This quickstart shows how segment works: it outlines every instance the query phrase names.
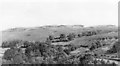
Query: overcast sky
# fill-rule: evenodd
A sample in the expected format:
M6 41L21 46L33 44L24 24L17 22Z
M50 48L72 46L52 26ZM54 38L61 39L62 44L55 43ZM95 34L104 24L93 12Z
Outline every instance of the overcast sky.
M118 25L118 1L120 0L0 0L0 30L2 30L17 27L34 27L44 25L83 25L87 26L102 25Z

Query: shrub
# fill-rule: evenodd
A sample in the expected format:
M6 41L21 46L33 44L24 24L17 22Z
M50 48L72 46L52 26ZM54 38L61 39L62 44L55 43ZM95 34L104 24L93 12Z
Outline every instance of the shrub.
M9 49L5 51L3 58L7 60L11 60L11 57L12 59L15 55L15 49Z
M71 33L67 36L69 41L73 40L75 38L75 34L73 33Z

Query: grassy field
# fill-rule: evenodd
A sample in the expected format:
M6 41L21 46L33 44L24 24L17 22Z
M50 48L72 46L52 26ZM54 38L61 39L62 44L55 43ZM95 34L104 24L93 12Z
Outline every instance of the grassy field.
M3 34L1 35L0 36L2 39L2 41L7 41L16 39L23 40L28 40L32 41L33 40L40 41L44 41L46 38L47 37L50 35L57 36L61 34L61 33L66 34L73 33L78 34L82 32L89 31L100 31L100 33L107 33L113 31L115 32L119 30L116 29L119 29L115 26L102 26L88 27L80 27L82 26L75 28L72 26L54 26L56 27L52 26L51 27L49 26L44 27L46 26L44 26L42 27L28 28L16 28L7 30L0 32Z

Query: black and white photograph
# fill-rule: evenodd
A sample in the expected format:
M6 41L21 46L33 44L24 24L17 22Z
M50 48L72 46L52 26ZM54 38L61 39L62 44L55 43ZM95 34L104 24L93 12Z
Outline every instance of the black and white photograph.
M119 29L119 20L120 4L120 0L0 0L0 66L29 65L39 66L43 65L50 66L48 65L75 66L120 66L120 43L118 35Z

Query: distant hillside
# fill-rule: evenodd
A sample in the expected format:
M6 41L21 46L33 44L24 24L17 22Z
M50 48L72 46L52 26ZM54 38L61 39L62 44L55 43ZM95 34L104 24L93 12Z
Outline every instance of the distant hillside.
M108 38L112 38L110 39L117 37L118 37L118 32L112 32L110 33L99 34L97 35L89 36L85 37L87 36L80 38L78 38L72 41L73 44L78 45L89 45L93 42L95 41L93 40L99 40L99 41L105 38L105 39Z
M61 34L61 33L66 34L72 33L79 34L82 32L87 31L98 31L102 34L103 33L116 32L118 31L118 27L111 25L101 26L85 27L82 25L62 25L54 26L50 25L48 26L35 27L31 28L16 28L10 29L3 31L2 30L2 35L1 34L0 36L2 36L2 40L2 41L17 40L15 39L22 40L26 40L33 41L31 40L40 41L45 41L48 36L50 35L57 36Z

